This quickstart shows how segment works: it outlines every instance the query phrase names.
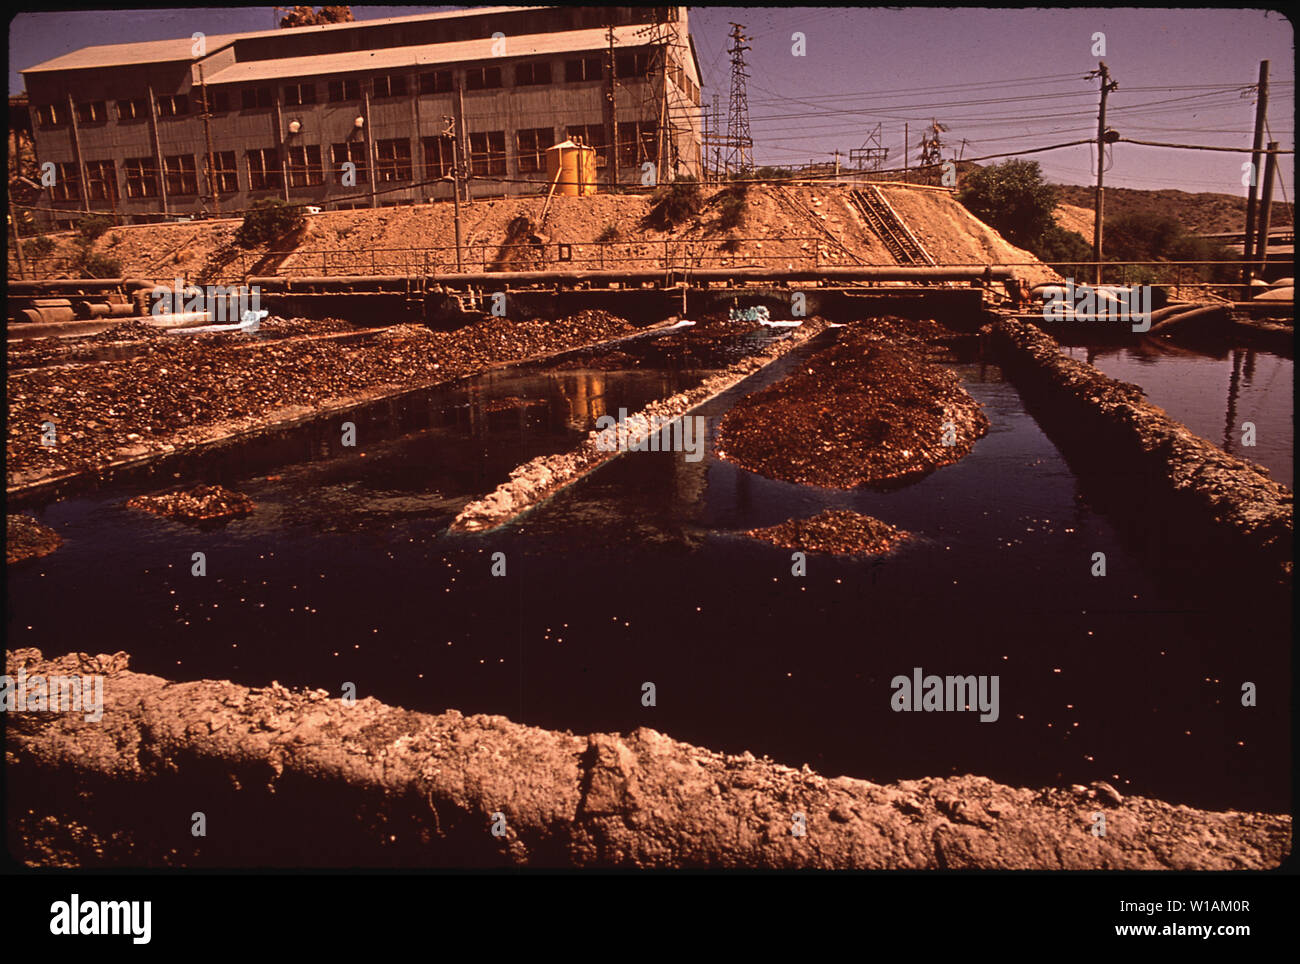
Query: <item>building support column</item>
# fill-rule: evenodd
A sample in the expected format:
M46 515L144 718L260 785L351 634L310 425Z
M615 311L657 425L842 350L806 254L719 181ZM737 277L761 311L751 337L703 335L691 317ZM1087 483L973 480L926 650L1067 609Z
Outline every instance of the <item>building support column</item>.
M77 114L71 93L66 96L69 112L71 137L74 154L78 168L79 184L79 192L82 202L82 209L84 213L89 214L89 195L87 177L87 172L80 144Z
M165 170L161 152L156 98L151 83L147 86L149 119L152 141L153 155L164 217L170 217Z

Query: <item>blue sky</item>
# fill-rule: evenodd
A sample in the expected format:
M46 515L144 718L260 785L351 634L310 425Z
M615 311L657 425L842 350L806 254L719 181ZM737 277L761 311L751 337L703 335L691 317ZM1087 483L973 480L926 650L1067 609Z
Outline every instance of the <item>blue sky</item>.
M1256 82L1259 60L1271 60L1270 130L1284 148L1294 148L1294 35L1291 23L1278 12L1241 9L1048 9L796 7L691 7L690 20L704 75L703 99L721 98L724 118L729 81L728 35L731 20L745 25L750 42L748 91L755 160L759 165L831 160L833 151L861 147L878 123L893 166L901 159L905 124L910 126L911 161L915 164L920 128L935 120L946 126L944 157L961 151L969 158L1096 136L1097 82L1083 77L1096 66L1093 35L1105 33L1107 63L1119 87L1109 98L1108 123L1126 136L1151 141L1249 147L1252 133L1254 103L1242 89ZM86 45L271 28L275 18L271 7L211 8L21 13L10 24L10 93L21 90L20 69ZM1114 187L1171 188L1242 195L1242 155L1118 145L1109 150L1107 184ZM1096 161L1092 146L1025 156L1039 161L1051 181L1091 184ZM452 7L353 6L357 19L409 15ZM1280 167L1285 198L1293 201L1293 161L1288 156ZM793 56L792 33L805 35L806 55Z

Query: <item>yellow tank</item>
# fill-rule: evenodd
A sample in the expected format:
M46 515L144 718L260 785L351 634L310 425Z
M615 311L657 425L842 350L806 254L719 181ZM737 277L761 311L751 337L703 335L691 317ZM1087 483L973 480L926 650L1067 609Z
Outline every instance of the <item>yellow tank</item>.
M554 182L559 174L559 180L554 190L557 195L577 197L596 193L595 149L589 146L578 144L570 139L547 149L547 166L548 182Z

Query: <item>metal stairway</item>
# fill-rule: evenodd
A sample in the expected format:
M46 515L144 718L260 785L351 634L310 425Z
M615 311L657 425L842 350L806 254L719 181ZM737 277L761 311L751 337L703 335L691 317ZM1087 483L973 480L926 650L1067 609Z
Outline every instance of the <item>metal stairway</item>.
M900 265L934 266L936 263L885 199L879 188L869 184L863 190L850 190L849 197L851 202L866 222L876 233Z

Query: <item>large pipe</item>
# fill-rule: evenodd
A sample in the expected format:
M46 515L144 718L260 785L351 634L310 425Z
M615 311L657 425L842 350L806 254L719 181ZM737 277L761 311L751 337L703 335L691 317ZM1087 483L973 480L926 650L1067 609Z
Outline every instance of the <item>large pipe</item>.
M122 289L127 291L143 288L153 289L158 283L136 279L116 278L102 279L85 278L81 279L60 279L36 281L8 281L9 296L38 295L48 291L55 291L79 293L112 289Z
M424 279L429 286L494 285L502 286L553 283L626 283L663 282L669 276L694 282L816 280L931 281L974 281L988 279L1003 280L1011 277L1013 268L1006 266L991 265L984 267L857 266L853 267L774 269L750 268L704 268L687 271L668 271L664 269L483 272L431 275ZM406 275L380 276L252 277L247 283L262 288L289 292L298 287L338 287L407 283Z

